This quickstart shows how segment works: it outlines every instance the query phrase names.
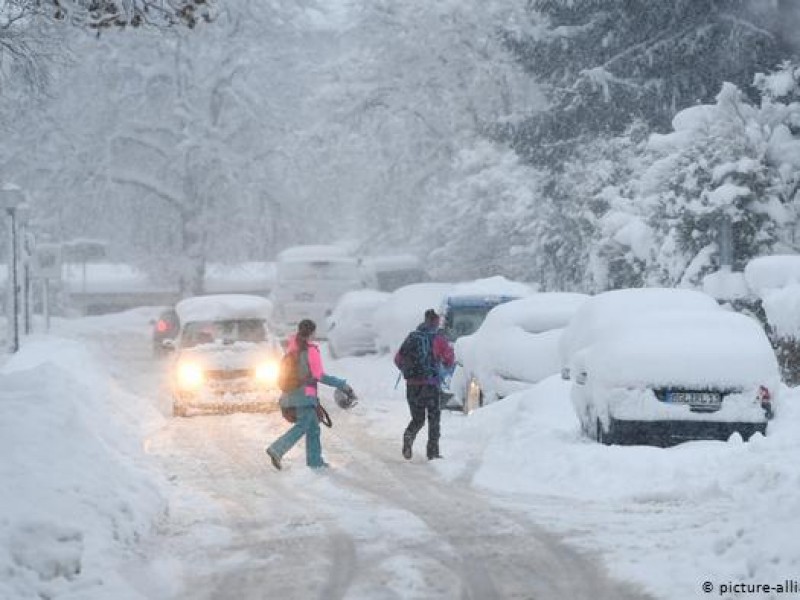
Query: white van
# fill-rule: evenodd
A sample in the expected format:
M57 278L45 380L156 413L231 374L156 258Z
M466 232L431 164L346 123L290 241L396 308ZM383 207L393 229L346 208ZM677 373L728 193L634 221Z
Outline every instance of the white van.
M272 296L275 307L275 320L282 333L289 333L295 329L298 322L305 318L313 320L317 325L317 336L325 336L325 318L333 309L339 298L346 292L365 287L358 261L343 248L337 246L319 245L290 247L278 254L276 264L276 278Z
M393 292L402 287L413 284L427 282L430 278L418 257L410 254L398 254L367 257L362 260L362 268L368 287L384 292Z

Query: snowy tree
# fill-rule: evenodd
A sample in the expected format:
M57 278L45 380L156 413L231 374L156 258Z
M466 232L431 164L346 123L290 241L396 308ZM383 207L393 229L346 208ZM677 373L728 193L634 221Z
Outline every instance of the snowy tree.
M633 119L640 119L663 132L676 112L699 101L710 101L722 81L730 81L745 90L751 85L753 73L774 67L781 58L790 55L789 42L778 35L782 3L756 2L749 0L677 0L653 3L646 0L576 0L568 2L557 0L534 0L530 3L534 25L526 30L508 31L507 44L527 70L544 86L551 103L549 108L518 126L504 128L518 150L525 158L548 161L553 166L579 144L590 140L599 134L607 136L621 133Z
M9 173L31 193L41 226L55 241L90 235L110 239L112 255L133 261L170 280L181 280L187 292L199 290L205 263L211 257L220 260L266 259L276 249L275 224L280 212L277 193L280 174L272 170L274 155L281 154L280 128L289 123L286 111L293 99L302 96L285 64L292 64L281 48L295 32L289 28L282 34L273 8L241 0L221 13L213 25L197 32L146 30L99 37L76 36L75 51L80 60L60 81L61 95L44 114L32 114L16 129L15 138L0 145L0 172ZM292 17L297 9L291 6L281 17Z
M641 192L651 211L650 222L659 239L649 271L650 281L670 285L698 285L704 275L719 267L719 239L721 228L727 220L732 226L734 269L741 269L751 257L770 252L778 241L781 227L791 220L790 210L775 192L774 175L767 162L770 133L776 125L765 120L759 109L745 102L742 94L733 84L725 84L714 105L702 105L681 111L673 120L674 134L651 137L651 147L661 155L641 178Z
M421 218L459 165L459 149L471 147L484 123L511 118L539 100L526 76L509 60L496 34L501 23L513 18L516 2L433 3L416 0L400 3L384 0L361 3L352 13L353 23L335 41L338 56L312 99L315 114L325 116L304 129L305 148L315 156L320 197L337 201L338 226L360 241L367 252L407 245L413 237L427 247L430 228ZM442 218L444 207L440 207L437 218Z
M532 281L540 274L531 268L524 257L515 253L514 246L523 242L526 235L525 228L532 215L536 213L541 196L536 184L545 176L522 164L514 152L485 141L479 141L473 146L462 150L454 162L450 185L438 192L424 216L430 225L426 230L426 239L419 241L431 258L429 268L434 276L446 280L475 278L500 274L513 278L522 278Z

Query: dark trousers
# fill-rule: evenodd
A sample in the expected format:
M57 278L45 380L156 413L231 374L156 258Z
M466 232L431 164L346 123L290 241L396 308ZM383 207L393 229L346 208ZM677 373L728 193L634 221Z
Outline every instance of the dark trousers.
M427 412L428 428L427 457L439 456L440 420L441 415L440 398L440 391L438 385L407 385L407 399L412 419L404 433L404 443L411 446L417 434L424 426Z

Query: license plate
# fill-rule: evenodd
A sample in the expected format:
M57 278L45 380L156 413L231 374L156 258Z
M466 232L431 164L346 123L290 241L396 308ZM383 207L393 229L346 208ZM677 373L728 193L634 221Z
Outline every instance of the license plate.
M669 402L680 404L687 404L691 407L695 408L712 408L721 406L721 397L719 393L715 392L670 392L667 397Z

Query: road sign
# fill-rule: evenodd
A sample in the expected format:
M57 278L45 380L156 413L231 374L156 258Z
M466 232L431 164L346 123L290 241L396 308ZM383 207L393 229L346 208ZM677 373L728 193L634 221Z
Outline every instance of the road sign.
M61 246L57 244L42 243L37 245L33 257L32 268L34 276L41 279L53 279L60 280L62 275L62 265Z

